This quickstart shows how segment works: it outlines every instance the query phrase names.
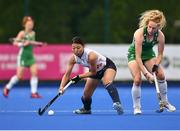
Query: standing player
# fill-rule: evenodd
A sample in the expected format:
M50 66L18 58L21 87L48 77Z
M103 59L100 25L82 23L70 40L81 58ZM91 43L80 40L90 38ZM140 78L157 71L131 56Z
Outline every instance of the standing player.
M83 104L83 108L75 110L74 113L79 114L91 114L91 110L92 96L95 89L98 83L98 80L102 80L103 84L107 90L112 99L113 103L113 108L118 111L116 112L119 114L123 114L123 111L119 97L118 91L117 90L113 83L116 73L116 67L114 63L108 58L105 57L97 52L90 49L84 47L84 44L80 37L74 37L72 40L72 48L73 54L70 59L67 66L67 69L62 79L61 86L60 84L59 90L63 92L64 87L70 78L70 75L75 64L80 64L84 66L89 68L89 72L82 74L78 75L72 79L73 83L77 83L79 81L84 78L87 78L85 86L83 95L81 98Z
M34 41L35 39L35 32L33 31L34 23L33 19L29 16L25 16L23 19L22 24L24 28L24 30L20 31L17 36L16 39L19 40L24 40L24 42L19 42L15 40L13 44L19 47L20 49L17 59L17 68L16 75L13 76L10 80L8 84L4 87L3 91L3 95L8 98L9 92L13 86L14 85L20 80L22 79L24 71L25 68L29 68L31 73L31 78L30 82L31 88L31 98L41 98L41 97L37 92L38 79L37 74L37 67L35 63L35 60L33 54L33 47L29 41Z
M161 11L157 10L150 10L143 12L140 18L139 27L140 28L135 31L133 41L128 50L128 66L132 75L133 79L132 95L134 112L135 115L143 113L141 111L141 105L140 101L141 95L141 71L143 74L150 83L154 82L153 81L153 77L152 72L155 72L157 76L158 82L160 89L160 94L165 107L168 111L172 112L176 110L176 108L168 102L167 93L167 84L163 70L162 66L160 65L163 55L165 40L164 33L160 30L165 26L166 22L166 21L165 17ZM156 43L158 46L158 54L156 58L155 53L153 50L153 47Z

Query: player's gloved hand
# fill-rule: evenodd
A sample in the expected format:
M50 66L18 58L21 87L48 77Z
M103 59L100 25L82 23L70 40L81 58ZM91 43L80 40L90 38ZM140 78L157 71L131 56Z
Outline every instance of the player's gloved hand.
M158 70L159 65L158 67L158 65L154 64L152 68L152 72L157 72Z
M144 74L144 75L148 81L152 84L154 80L154 78L152 74L148 72Z
M81 80L81 77L80 79L79 75L76 76L71 79L71 80L73 84L75 84Z

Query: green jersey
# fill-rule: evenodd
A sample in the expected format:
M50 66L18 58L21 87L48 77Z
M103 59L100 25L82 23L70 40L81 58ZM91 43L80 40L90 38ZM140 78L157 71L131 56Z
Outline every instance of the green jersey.
M143 34L144 38L142 45L142 50L141 57L142 61L145 61L150 59L154 57L155 57L155 52L153 50L153 46L158 43L157 39L158 35L158 31L154 33L153 38L153 40L152 41L148 41L147 38L147 27L145 27L144 30ZM128 52L128 62L136 59L135 47L135 43L134 39L132 43L129 47Z
M17 59L17 65L20 66L28 67L34 64L35 62L35 60L33 54L33 47L31 44L27 46L20 47L20 49ZM30 35L26 33L25 34L24 38L22 39L32 41L36 40L35 39L35 34L34 31L32 35Z

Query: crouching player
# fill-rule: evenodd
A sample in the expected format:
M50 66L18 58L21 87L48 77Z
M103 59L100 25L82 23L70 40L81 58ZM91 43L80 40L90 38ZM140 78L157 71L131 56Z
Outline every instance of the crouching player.
M82 38L75 36L72 40L72 48L73 54L70 59L67 66L67 69L62 79L61 84L59 88L59 90L63 92L64 87L70 78L70 75L75 64L80 64L84 66L89 68L89 72L82 74L78 75L72 79L71 79L75 84L79 81L84 78L87 78L84 90L83 95L81 98L83 105L83 107L74 111L74 113L79 114L91 114L91 109L92 97L94 90L95 90L98 83L98 80L102 80L103 84L108 92L113 102L113 108L118 111L116 112L119 114L123 114L123 109L120 101L118 92L116 88L113 83L114 79L116 75L116 67L115 65L109 58L105 57L97 52L93 50L84 47L84 42L80 39Z

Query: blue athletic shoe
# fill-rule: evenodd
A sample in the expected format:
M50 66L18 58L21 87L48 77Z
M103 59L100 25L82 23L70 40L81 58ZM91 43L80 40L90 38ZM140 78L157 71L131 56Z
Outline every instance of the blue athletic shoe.
M113 102L113 108L117 111L118 115L122 115L124 112L122 106L119 102L115 102L114 104Z

